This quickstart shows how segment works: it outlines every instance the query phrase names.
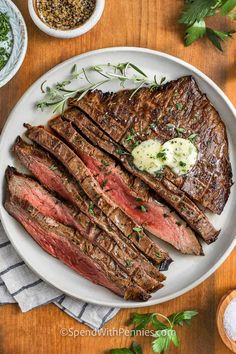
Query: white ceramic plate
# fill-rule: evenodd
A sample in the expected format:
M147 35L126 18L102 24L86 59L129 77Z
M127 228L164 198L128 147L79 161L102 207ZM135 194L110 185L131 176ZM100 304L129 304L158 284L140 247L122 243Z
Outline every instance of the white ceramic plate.
M222 263L230 253L235 245L236 223L235 213L236 203L236 191L234 185L226 206L221 216L209 216L215 227L222 229L219 239L213 244L209 246L203 244L205 257L185 256L165 245L165 247L170 253L174 260L167 273L167 280L164 288L154 294L148 302L128 302L120 298L104 288L93 284L80 276L62 263L42 250L15 220L8 215L0 202L0 213L3 225L10 240L17 251L25 261L40 277L64 292L76 298L92 303L116 307L136 307L152 305L167 301L180 295L195 287L212 274ZM202 91L206 93L221 115L227 127L230 146L230 155L234 177L236 173L235 168L236 134L236 116L234 107L220 89L205 75L190 65L174 57L155 51L139 48L118 47L98 50L74 57L57 66L44 75L28 89L11 113L1 136L0 149L0 180L1 184L0 195L2 201L4 197L4 172L8 164L18 166L10 152L10 148L17 136L24 133L23 123L28 122L35 125L45 124L51 113L37 111L34 107L36 101L42 98L40 87L41 83L47 80L49 85L65 79L75 63L80 68L103 63L116 63L130 61L142 68L149 75L166 76L168 80L173 79L186 75L193 75L197 81ZM112 90L118 87L109 86L105 88Z

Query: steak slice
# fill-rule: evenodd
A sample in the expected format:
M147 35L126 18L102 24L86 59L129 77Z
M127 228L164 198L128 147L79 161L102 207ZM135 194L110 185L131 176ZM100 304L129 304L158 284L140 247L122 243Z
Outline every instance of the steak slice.
M201 245L191 230L186 228L180 220L177 221L163 205L156 203L150 196L144 206L140 201L140 194L136 193L133 185L127 185L124 179L127 177L122 171L115 166L115 162L103 152L89 144L73 127L71 122L64 121L59 116L49 122L50 127L64 139L69 144L82 160L102 187L105 194L131 218L138 224L156 236L171 244L183 253L201 255L202 251Z
M64 113L65 118L73 122L90 140L92 142L121 161L124 167L134 176L138 177L153 190L171 205L188 224L191 228L197 232L208 244L216 240L219 233L209 221L205 214L202 212L186 194L177 188L173 183L166 179L161 180L154 177L147 173L139 171L133 166L131 158L127 151L116 143L102 131L90 120L87 117L84 113L80 112L75 108L73 108Z
M118 295L124 297L127 301L128 299L145 301L151 296L132 281L128 275L124 273L112 259L97 247L80 235L80 233L67 226L59 223L54 220L39 213L31 204L14 197L9 196L5 204L6 211L19 221L26 230L33 238L46 252L59 259L72 269L76 271L81 275L94 283L101 285L109 289Z
M113 203L104 194L101 188L90 172L78 156L64 143L41 126L33 127L29 125L24 125L28 128L26 134L28 138L37 143L50 152L62 163L79 183L88 196L104 213L127 237L131 238L136 247L149 259L155 264L160 264L160 259L169 258L168 254L164 251L155 243L141 230L137 233L136 229L138 226L129 218Z
M187 76L171 82L156 90L145 88L140 89L131 99L132 90L125 90L115 93L104 93L100 91L90 92L80 100L72 99L70 102L83 110L115 141L131 151L135 142L156 138L162 142L172 139L181 133L174 128L182 128L181 137L187 138L193 134L197 136L196 143L199 153L199 159L197 164L186 176L178 177L167 169L165 177L178 186L192 198L200 203L205 207L217 214L221 213L228 198L232 181L232 175L228 152L228 143L225 125L205 94L201 93L193 77Z
M36 181L28 176L18 173L14 167L8 167L5 174L6 176L7 184L11 197L15 197L21 200L29 203L42 214L51 218L65 225L73 227L78 230L80 234L110 256L121 268L127 274L142 288L149 292L153 292L160 287L160 281L163 281L165 278L160 272L157 280L154 279L147 275L144 270L140 261L133 259L132 254L126 244L124 243L122 248L118 245L103 231L96 225L92 223L86 215L72 207L63 203L52 195Z
M134 244L132 239L127 238L100 210L84 195L82 199L80 186L72 176L64 169L62 165L44 150L34 145L28 144L20 138L18 137L13 147L14 152L18 158L43 185L49 190L57 193L61 197L70 202L76 207L89 217L92 222L98 225L122 248L124 243L129 247L129 252L132 252L132 258L140 261L147 274L156 279L159 279L159 272L146 258L143 254L138 251ZM171 259L160 253L159 266L162 270L166 270Z

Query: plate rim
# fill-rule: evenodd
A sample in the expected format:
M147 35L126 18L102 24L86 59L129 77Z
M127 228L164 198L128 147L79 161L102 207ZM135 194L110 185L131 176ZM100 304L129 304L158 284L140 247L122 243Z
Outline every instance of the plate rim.
M183 66L197 75L213 87L213 88L221 97L232 113L236 121L236 112L234 106L227 96L223 91L216 83L200 70L183 60L175 56L151 49L138 47L122 46L117 46L115 47L108 47L90 51L74 56L58 64L43 74L34 82L30 86L23 94L11 111L2 130L0 138L0 146L1 148L3 137L4 135L12 116L17 109L24 97L32 88L34 86L40 83L44 77L49 75L60 67L66 65L77 58L79 60L87 57L106 52L123 51L130 51L155 55L164 58L166 58ZM187 286L180 290L164 297L160 299L151 299L146 302L129 303L128 301L125 303L119 303L119 305L115 305L121 308L135 308L146 307L163 303L175 299L193 289L199 285L213 274L222 264L228 257L236 245L236 234L230 244L222 256L220 256L216 263L203 275ZM0 210L0 218L4 229L15 250L29 267L31 269L42 279L47 283L62 291L64 293L72 297L93 304L114 307L114 303L110 301L104 301L93 299L86 299L79 297L72 292L68 292L60 289L53 281L49 281L40 275L37 270L26 261L22 252L14 245L14 238L12 239L10 234L7 230L7 226L3 216L3 204L1 201ZM2 196L2 190L0 190L0 196Z

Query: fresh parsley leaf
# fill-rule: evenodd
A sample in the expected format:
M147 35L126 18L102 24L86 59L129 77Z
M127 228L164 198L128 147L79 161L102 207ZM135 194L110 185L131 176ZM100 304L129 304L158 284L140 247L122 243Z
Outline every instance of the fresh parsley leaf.
M159 354L163 353L163 354L167 353L168 348L169 350L170 342L171 342L170 337L166 336L159 336L158 338L154 340L152 344L153 352L155 353L159 353Z
M195 21L191 26L187 28L186 32L185 41L185 45L188 46L190 45L197 40L203 37L206 33L206 27L204 19L199 21Z
M236 0L226 0L223 4L220 9L220 14L223 16L227 15L227 14L233 10L236 5Z
M113 349L110 351L110 354L143 354L142 350L140 345L135 342L134 341L131 345L130 349L127 348Z
M132 331L132 335L134 335L139 331L140 331L145 328L148 324L152 322L153 318L157 315L154 313L150 313L144 314L134 313L132 319L131 318L130 324L135 324L136 326Z
M215 12L214 8L218 2L218 0L191 0L193 1L188 1L179 20L180 23L188 25L193 25L196 21L200 21L205 17L211 15L213 15Z
M195 310L187 310L189 311L185 311L173 314L168 317L168 318L173 325L178 325L183 326L185 324L189 324L189 322L192 318L198 314L199 313Z
M148 325L152 325L156 331L152 336L155 338L152 344L153 353L166 354L172 342L176 348L180 343L178 336L174 328L175 325L183 326L185 324L189 324L192 318L199 313L195 310L188 310L182 312L174 313L167 317L159 313L148 313L144 314L134 313L131 319L130 324L134 324L136 327L132 331L132 335L136 335L140 331L141 331ZM143 354L140 351L136 352L132 348L135 354ZM116 354L123 354L122 352Z
M134 353L135 354L143 354L142 350L140 345L135 342L133 342L130 348Z
M157 330L161 330L168 329L168 326L162 322L157 319L157 317L153 317L152 322L153 327Z
M134 354L130 349L124 348L120 348L122 349L112 349L110 352L110 354Z
M218 35L213 29L209 28L208 29L207 27L206 32L208 38L216 48L223 52L223 50L220 42L221 38Z

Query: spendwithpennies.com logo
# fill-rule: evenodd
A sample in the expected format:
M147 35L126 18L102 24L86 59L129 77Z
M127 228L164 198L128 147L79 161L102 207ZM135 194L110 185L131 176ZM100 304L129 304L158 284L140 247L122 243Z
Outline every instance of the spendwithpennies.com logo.
M88 330L90 329L83 330L79 330L72 328L61 328L60 331L60 335L64 337L67 337L65 336L76 338L76 337L99 336L106 336L110 337L121 336L126 336L128 337L133 335L135 331L123 328L116 329L118 328L106 329L106 328L98 330ZM157 337L160 336L173 336L176 334L175 330L171 329L156 330L150 330L144 329L135 332L135 335L140 336L153 336Z

